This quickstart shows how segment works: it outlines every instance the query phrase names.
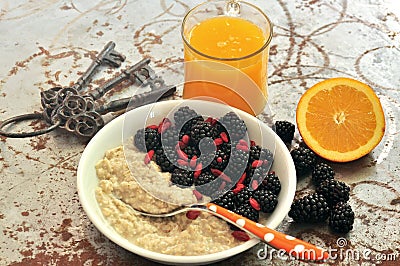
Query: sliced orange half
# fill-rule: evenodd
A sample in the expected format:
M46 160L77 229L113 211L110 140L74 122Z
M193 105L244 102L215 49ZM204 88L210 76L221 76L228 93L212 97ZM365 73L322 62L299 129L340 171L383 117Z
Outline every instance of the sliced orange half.
M296 112L296 120L299 131L305 143L318 155L328 160L336 162L346 162L355 160L367 154L377 146L383 137L385 130L385 119L383 110L379 99L371 87L359 81L348 78L333 78L318 83L306 91L302 96L298 104Z

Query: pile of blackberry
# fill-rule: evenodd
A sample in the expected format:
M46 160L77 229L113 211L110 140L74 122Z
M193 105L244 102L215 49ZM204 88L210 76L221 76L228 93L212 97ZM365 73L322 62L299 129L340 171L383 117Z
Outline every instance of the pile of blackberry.
M325 163L317 163L313 169L311 178L316 188L315 192L306 195L300 198L295 199L288 214L295 222L304 222L308 223L317 222L324 222L328 219L329 220L328 225L334 232L341 233L347 233L353 228L354 218L354 213L351 207L348 203L350 196L350 188L348 185L341 181L334 179L335 174L332 168Z
M298 147L290 147L294 136L295 125L287 121L276 121L273 128L279 137L288 145L296 169L297 177L303 177L311 174L311 180L316 189L312 192L294 200L288 215L296 222L309 223L320 222L324 222L328 220L328 224L332 231L339 233L347 233L352 230L355 216L351 206L348 203L350 196L350 187L343 182L335 179L335 173L332 167L323 162L318 162L318 156L302 141Z
M212 197L214 203L248 218L258 223L260 212L271 213L277 205L281 184L278 176L273 172L269 171L273 161L273 154L270 150L261 147L248 139L246 123L232 111L218 118L203 117L187 106L183 106L173 113L173 121L165 118L159 125L152 125L137 131L134 137L134 145L141 151L147 153L147 163L153 161L160 166L161 171L171 173L171 183L181 187L192 188L196 197L200 199L203 195Z

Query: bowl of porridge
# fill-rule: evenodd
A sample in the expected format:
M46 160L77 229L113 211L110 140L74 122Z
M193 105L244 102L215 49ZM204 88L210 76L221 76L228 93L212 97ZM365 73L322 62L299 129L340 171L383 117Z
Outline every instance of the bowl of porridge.
M129 251L154 261L166 264L206 264L226 259L254 247L260 240L248 234L244 237L238 230L223 220L206 212L188 212L165 218L155 218L138 215L132 208L151 213L164 213L175 209L179 206L211 201L218 203L225 195L242 193L243 188L250 190L262 187L262 180L252 179L244 179L244 175L240 175L233 181L233 176L216 179L209 183L205 182L210 176L209 172L227 172L218 167L225 160L212 158L208 162L211 166L206 168L207 157L203 158L189 146L189 137L178 133L178 142L184 151L176 157L165 159L156 148L152 148L157 131L163 133L175 126L174 113L181 108L189 108L201 116L201 123L197 121L191 132L196 132L194 128L200 124L215 124L232 112L244 122L247 129L247 143L241 135L240 141L234 142L235 128L229 140L224 134L219 132L217 137L211 138L216 148L213 155L218 154L219 148L231 142L236 144L229 147L245 154L242 150L254 150L255 145L261 147L261 151L270 151L274 160L253 160L252 166L268 165L268 172L279 179L279 190L276 194L274 209L264 212L257 212L257 222L274 229L282 222L289 210L294 197L296 186L296 175L293 162L288 149L272 129L253 116L234 108L217 103L197 100L168 100L140 107L129 111L111 121L98 132L87 145L80 159L77 174L77 185L80 201L88 217L98 230L116 244ZM142 144L137 137L144 128L156 129L141 132L146 137ZM202 137L211 136L208 129L198 131ZM237 172L238 163L232 163L231 167ZM244 172L250 176L249 166L245 166ZM196 142L198 147L206 145L201 140ZM245 208L260 207L252 205L254 201ZM194 191L193 185L199 185L199 189ZM197 138L193 134L190 144ZM192 183L182 186L191 180ZM251 156L245 159L250 161ZM228 162L226 169L230 167Z

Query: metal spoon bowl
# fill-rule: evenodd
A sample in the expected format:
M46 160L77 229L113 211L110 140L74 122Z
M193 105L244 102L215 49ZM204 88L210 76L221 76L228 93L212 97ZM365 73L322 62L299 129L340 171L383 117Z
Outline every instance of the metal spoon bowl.
M321 248L292 236L271 229L262 224L253 221L213 203L201 204L192 205L188 207L182 207L167 213L156 214L143 212L136 209L133 206L114 196L114 198L122 203L136 214L156 218L164 218L173 216L190 211L203 211L216 216L228 222L258 238L265 243L278 250L283 250L292 258L308 261L323 261L328 259L329 254Z

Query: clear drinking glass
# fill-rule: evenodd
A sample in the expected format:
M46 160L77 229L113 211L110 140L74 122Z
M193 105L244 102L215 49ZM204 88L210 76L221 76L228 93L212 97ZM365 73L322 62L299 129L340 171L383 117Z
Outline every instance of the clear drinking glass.
M198 5L187 13L183 21L181 32L184 44L185 76L185 82L183 92L183 98L201 98L225 103L254 115L261 113L266 105L268 96L267 82L269 47L272 37L272 26L268 17L257 7L249 3L241 1L210 1Z

